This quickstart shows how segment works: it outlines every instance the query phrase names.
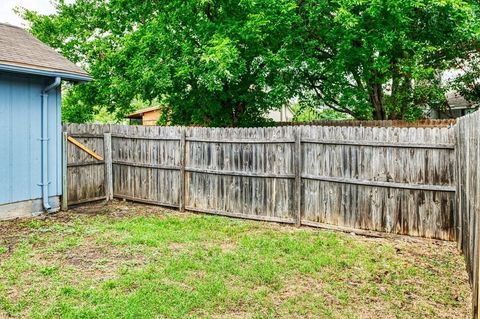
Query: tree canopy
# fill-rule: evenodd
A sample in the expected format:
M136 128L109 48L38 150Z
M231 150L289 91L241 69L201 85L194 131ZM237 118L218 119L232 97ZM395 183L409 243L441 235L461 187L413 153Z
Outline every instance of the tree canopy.
M345 0L328 1L306 0L300 2L297 10L303 21L301 36L296 46L301 49L295 68L299 70L298 79L302 86L301 92L307 93L305 98L312 100L314 104L323 104L361 119L413 119L420 116L425 108L441 109L446 107L445 91L449 89L448 85L441 85L441 73L451 68L455 68L459 61L468 57L468 53L479 48L478 4L474 1L452 0Z
M132 101L159 102L163 109L161 121L165 124L193 124L215 126L241 126L262 125L265 120L263 116L269 110L281 107L293 97L299 97L300 105L322 109L327 107L360 119L419 118L425 108L446 108L445 92L450 87L441 81L441 73L470 59L479 47L479 3L471 0L202 0L77 0L74 4L56 3L57 14L46 16L22 9L21 13L30 23L32 33L87 69L95 79L91 84L73 87L68 91L64 103L68 121L87 121L92 114L102 108L121 117L133 109ZM472 68L463 79L464 85L471 87L475 80ZM475 89L464 94L475 95Z

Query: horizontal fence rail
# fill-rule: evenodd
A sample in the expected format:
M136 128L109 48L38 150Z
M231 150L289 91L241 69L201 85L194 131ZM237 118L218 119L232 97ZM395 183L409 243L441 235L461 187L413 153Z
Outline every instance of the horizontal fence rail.
M320 181L337 183L355 185L372 186L377 187L394 188L401 189L420 190L429 191L452 192L456 192L456 187L423 184L419 185L402 183L387 182L379 181L363 180L348 178L344 178L325 176L317 176L305 174L300 175L303 179Z
M452 144L423 144L415 143L389 142L359 141L323 140L304 139L300 142L304 143L319 144L342 145L365 146L379 147L400 148L413 148L436 149L454 149L456 145Z

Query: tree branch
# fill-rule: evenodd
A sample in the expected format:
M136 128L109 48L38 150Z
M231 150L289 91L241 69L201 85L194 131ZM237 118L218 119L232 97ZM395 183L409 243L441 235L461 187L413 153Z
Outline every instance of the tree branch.
M322 101L326 106L338 112L345 113L353 116L353 111L349 109L341 107L338 102L338 101L333 98L330 98L330 100L337 105L338 105L338 107L333 105L333 104L326 101L325 97L319 90L320 88L316 85L314 81L307 72L304 72L306 77L309 81L311 86L313 89L315 93Z

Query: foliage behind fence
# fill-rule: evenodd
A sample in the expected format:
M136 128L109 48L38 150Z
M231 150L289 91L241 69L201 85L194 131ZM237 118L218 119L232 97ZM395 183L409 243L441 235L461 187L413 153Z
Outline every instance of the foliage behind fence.
M450 127L456 124L456 119L422 119L411 122L403 120L371 120L367 121L361 120L321 120L304 123L300 122L279 122L275 124L278 126L307 125L316 126L338 126L375 127L412 127L435 128Z

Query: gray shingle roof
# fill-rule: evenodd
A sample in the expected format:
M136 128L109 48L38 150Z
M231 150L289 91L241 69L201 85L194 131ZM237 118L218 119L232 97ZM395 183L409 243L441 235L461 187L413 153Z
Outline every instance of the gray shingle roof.
M453 109L463 109L473 107L474 105L463 97L457 92L453 91L451 91L447 93L447 99L449 106Z
M67 75L77 76L83 78L89 78L89 75L79 67L67 59L50 47L40 41L24 29L6 24L0 23L0 65L13 67L22 69L31 70L47 71L53 74L57 73ZM25 73L29 73L27 70Z

